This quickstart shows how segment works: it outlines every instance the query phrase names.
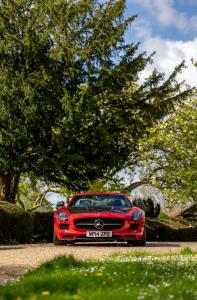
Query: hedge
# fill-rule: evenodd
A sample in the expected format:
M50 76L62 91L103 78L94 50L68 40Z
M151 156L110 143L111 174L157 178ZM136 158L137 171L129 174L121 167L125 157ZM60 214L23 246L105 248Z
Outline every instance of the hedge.
M192 223L190 222L186 224L186 222L182 222L181 220L172 220L174 221L169 223L165 221L158 219L154 219L148 218L146 219L147 239L149 241L197 241L197 223Z
M22 209L16 205L11 204L6 202L0 201L0 244L17 243L42 242L52 242L53 238L53 212L38 212L30 213L26 212ZM164 220L160 219L156 219L146 218L147 238L148 241L197 241L197 223L193 222L187 223L180 220L168 219Z
M32 234L34 230L34 220L32 216L27 212L26 212L18 206L9 203L4 201L0 201L0 243L8 243L12 242L13 243L17 242L22 243L30 242L32 238Z
M35 242L41 242L39 241L46 242L52 242L53 240L53 212L47 212L49 213L43 212L44 213L38 212L31 213L33 214L32 215L34 220L34 230L32 234L32 240Z

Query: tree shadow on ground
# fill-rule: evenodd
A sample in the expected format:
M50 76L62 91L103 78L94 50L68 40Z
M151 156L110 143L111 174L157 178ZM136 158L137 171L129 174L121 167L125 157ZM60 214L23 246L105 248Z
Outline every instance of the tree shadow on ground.
M10 245L8 246L0 246L0 250L9 250L24 249L25 247L26 246L16 245L12 245L14 246Z
M96 243L98 242L93 242L91 243L78 243L70 245L68 246L82 247L80 246L94 247L92 246L98 247L130 247L130 245L128 246L127 243L112 243L102 242ZM181 245L177 243L167 242L147 242L146 247L141 247L142 249L144 248L161 247L170 247L177 248L181 247ZM135 248L134 246L133 248Z

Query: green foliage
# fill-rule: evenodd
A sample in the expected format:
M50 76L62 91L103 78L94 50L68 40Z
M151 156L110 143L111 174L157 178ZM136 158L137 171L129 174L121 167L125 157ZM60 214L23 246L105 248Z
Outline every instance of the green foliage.
M187 247L183 249L182 249L180 253L182 254L180 255L197 255L197 252L192 250L191 248Z
M90 182L89 189L89 191L120 191L120 192L124 190L125 188L125 187L124 183L122 183L120 178L114 177L113 178L99 179L96 180L92 182Z
M21 207L27 211L39 210L40 211L48 211L52 210L52 206L46 198L46 194L50 191L50 188L46 186L43 182L41 182L32 176L30 177L25 176L21 176L21 179L19 183L16 202L21 206Z
M148 300L153 299L195 299L197 290L196 271L197 264L195 258L190 255L177 255L169 254L165 256L158 256L148 253L146 256L134 253L127 256L122 255L102 261L80 261L76 260L72 257L61 257L45 264L38 269L24 276L20 282L0 288L1 300L7 300L20 298L31 299L43 299L43 298L60 300L65 299L73 300L78 299L96 300L103 299L107 300L114 299L144 299Z
M124 33L136 17L124 18L125 0L110 0L103 4L96 0L92 1L88 0L50 0L44 1L14 0L12 1L1 1L0 6L0 156L1 199L14 202L16 197L17 189L21 174L33 172L37 177L49 182L62 183L71 189L84 188L89 180L100 178L107 172L116 169L121 169L124 163L136 148L136 140L144 134L146 130L173 108L174 104L183 99L188 92L179 93L180 85L176 83L175 78L182 66L177 67L171 76L165 80L163 75L155 72L141 85L136 84L139 74L152 59L144 53L138 55L138 44L126 44L124 40Z
M149 182L161 189L169 199L170 198L179 203L187 202L190 200L196 201L197 183L197 159L196 155L197 133L197 124L196 97L184 105L173 114L153 128L149 130L149 134L146 140L141 140L141 148L142 158L144 161L145 178L149 176Z

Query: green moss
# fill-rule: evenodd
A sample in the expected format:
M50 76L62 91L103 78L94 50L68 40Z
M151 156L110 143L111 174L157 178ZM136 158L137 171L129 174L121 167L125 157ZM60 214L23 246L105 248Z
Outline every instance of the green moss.
M3 210L10 214L20 214L24 212L24 210L19 206L15 204L10 203L6 201L0 201L0 210Z

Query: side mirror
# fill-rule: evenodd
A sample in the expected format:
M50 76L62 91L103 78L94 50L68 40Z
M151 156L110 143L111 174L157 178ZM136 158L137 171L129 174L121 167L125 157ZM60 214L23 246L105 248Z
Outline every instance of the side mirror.
M60 208L65 206L65 205L64 201L58 201L56 205L56 209L58 210Z

